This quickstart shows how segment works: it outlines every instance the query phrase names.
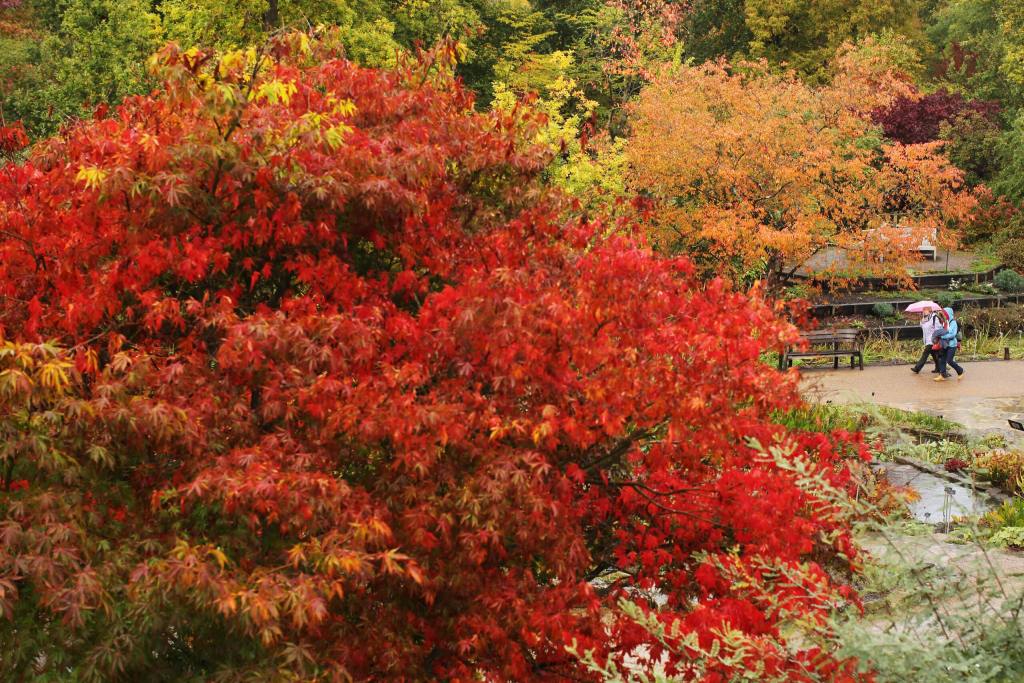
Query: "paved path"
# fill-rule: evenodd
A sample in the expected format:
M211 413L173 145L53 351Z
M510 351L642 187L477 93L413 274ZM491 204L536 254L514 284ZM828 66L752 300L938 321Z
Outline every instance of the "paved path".
M989 361L963 364L966 371L962 379L935 383L927 365L920 375L911 374L910 366L869 366L863 371L846 369L834 370L802 370L802 389L809 400L841 403L856 402L871 402L938 415L973 429L990 430L1021 440L1024 433L1009 430L1006 419L1024 416L1024 361Z

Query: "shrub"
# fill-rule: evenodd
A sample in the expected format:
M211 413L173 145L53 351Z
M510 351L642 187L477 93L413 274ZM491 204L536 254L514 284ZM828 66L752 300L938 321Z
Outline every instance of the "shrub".
M952 306L960 297L951 292L941 292L934 297L935 302L944 308Z
M996 274L994 278L994 283L997 288L1005 292L1015 293L1024 292L1024 276L1014 270L1007 269ZM1020 242L1019 247L1024 251L1024 239L1018 240L1010 240L1006 243Z
M877 317L883 319L891 318L896 316L896 312L894 307L891 304L879 302L872 306L872 314Z
M789 623L823 625L846 591L830 571L857 553L845 512L828 502L851 483L839 459L858 446L854 436L789 433L768 418L800 402L796 379L757 362L764 349L781 347L794 331L765 299L698 281L683 260L663 258L605 221L572 218L542 183L549 151L531 144L535 115L475 112L473 96L434 58L374 71L345 60L333 44L290 33L257 50L214 58L169 47L153 64L167 82L153 94L131 99L115 115L79 121L0 174L0 322L15 341L0 340L0 471L0 680L168 680L587 680L565 651L574 642L612 663L661 647L616 610L620 597L658 589L671 603L659 616L684 622L681 640L704 643L721 656L705 679L741 680L748 661L793 681L829 676L841 665L807 637L788 642ZM690 653L679 652L665 666L689 667ZM77 349L73 355L38 340L55 338Z
M997 308L973 308L963 311L960 316L960 322L966 327L987 334L1004 334L1024 330L1024 306L1011 305Z
M968 467L968 463L960 458L951 458L944 463L944 467L946 471L954 473L962 471Z
M990 545L1002 548L1007 548L1020 549L1024 548L1024 527L1018 526L1004 527L995 532L989 539Z
M996 450L976 457L973 465L975 469L987 473L992 482L1010 493L1019 492L1022 478L1024 474L1024 452L1018 451Z
M1019 219L1019 211L1014 203L1003 196L994 194L991 190L983 186L976 189L976 195L979 200L979 205L973 220L966 223L963 227L962 235L966 244L988 244L998 235L1003 234L1009 225Z
M995 529L1006 527L1024 527L1024 499L1020 498L1014 498L1004 502L1001 506L986 513L981 520L981 525Z
M904 550L910 544L891 535L892 528L879 524L875 529L885 540L878 545L876 566L865 569L862 592L879 598L864 606L873 613L866 620L853 609L837 617L837 627L845 655L869 665L878 683L902 681L927 681L931 683L976 683L1024 680L1024 641L1021 637L1020 615L1024 594L1012 588L1012 580L1000 563L937 562L934 554L928 553L915 557ZM1001 536L1009 543L1016 542L1015 532L1008 531Z
M887 108L878 110L873 113L873 120L881 126L886 136L905 144L915 144L934 141L939 137L941 124L954 120L966 113L974 113L984 120L995 120L1000 109L998 103L976 100L968 100L958 93L950 92L944 88L919 98L901 97Z
M1017 234L1009 237L1004 240L997 250L997 254L1002 264L1020 273L1024 273L1024 236Z

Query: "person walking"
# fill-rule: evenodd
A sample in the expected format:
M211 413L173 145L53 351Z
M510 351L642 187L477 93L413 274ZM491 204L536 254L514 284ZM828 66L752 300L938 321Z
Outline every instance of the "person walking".
M939 352L933 348L933 338L936 331L943 328L943 324L936 309L929 307L922 309L920 325L922 330L924 346L922 353L918 361L911 369L915 374L919 373L930 358L934 364L933 373L939 373Z
M947 369L951 367L956 371L958 379L964 375L964 369L954 360L961 337L958 322L955 318L952 308L948 307L943 309L946 317L945 331L937 335L940 344L939 355L939 376L933 381L943 381L951 377Z

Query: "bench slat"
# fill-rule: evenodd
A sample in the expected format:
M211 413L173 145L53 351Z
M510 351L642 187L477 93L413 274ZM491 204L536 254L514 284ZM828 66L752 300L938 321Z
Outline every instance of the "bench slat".
M780 354L779 364L780 370L793 358L829 357L834 359L836 368L841 357L850 356L851 368L857 365L863 370L863 357L861 347L862 331L854 328L836 328L827 330L813 330L802 332L801 337L803 344L809 349L804 351L795 351L791 346L784 354Z

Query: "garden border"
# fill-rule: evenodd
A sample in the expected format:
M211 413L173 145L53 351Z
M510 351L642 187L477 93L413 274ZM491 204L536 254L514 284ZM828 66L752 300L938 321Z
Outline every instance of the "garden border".
M947 287L955 280L959 280L969 284L981 284L993 281L997 273L1007 268L1001 264L987 271L973 272L953 272L931 273L915 275L910 278L918 288L941 287ZM884 290L894 282L894 278L868 277L846 280L850 285L844 291L860 292ZM826 292L832 291L832 284L830 279L816 275L809 275L794 273L784 277L785 285L807 283L819 287Z
M882 303L891 305L896 309L907 306L913 303L918 299L885 299L876 301L821 304L809 307L808 311L811 317L818 319L846 315L864 315L871 314L872 308L877 304ZM954 309L958 309L968 306L979 308L998 308L1009 303L1024 304L1024 293L1009 293L989 296L982 295L959 298L951 304Z

